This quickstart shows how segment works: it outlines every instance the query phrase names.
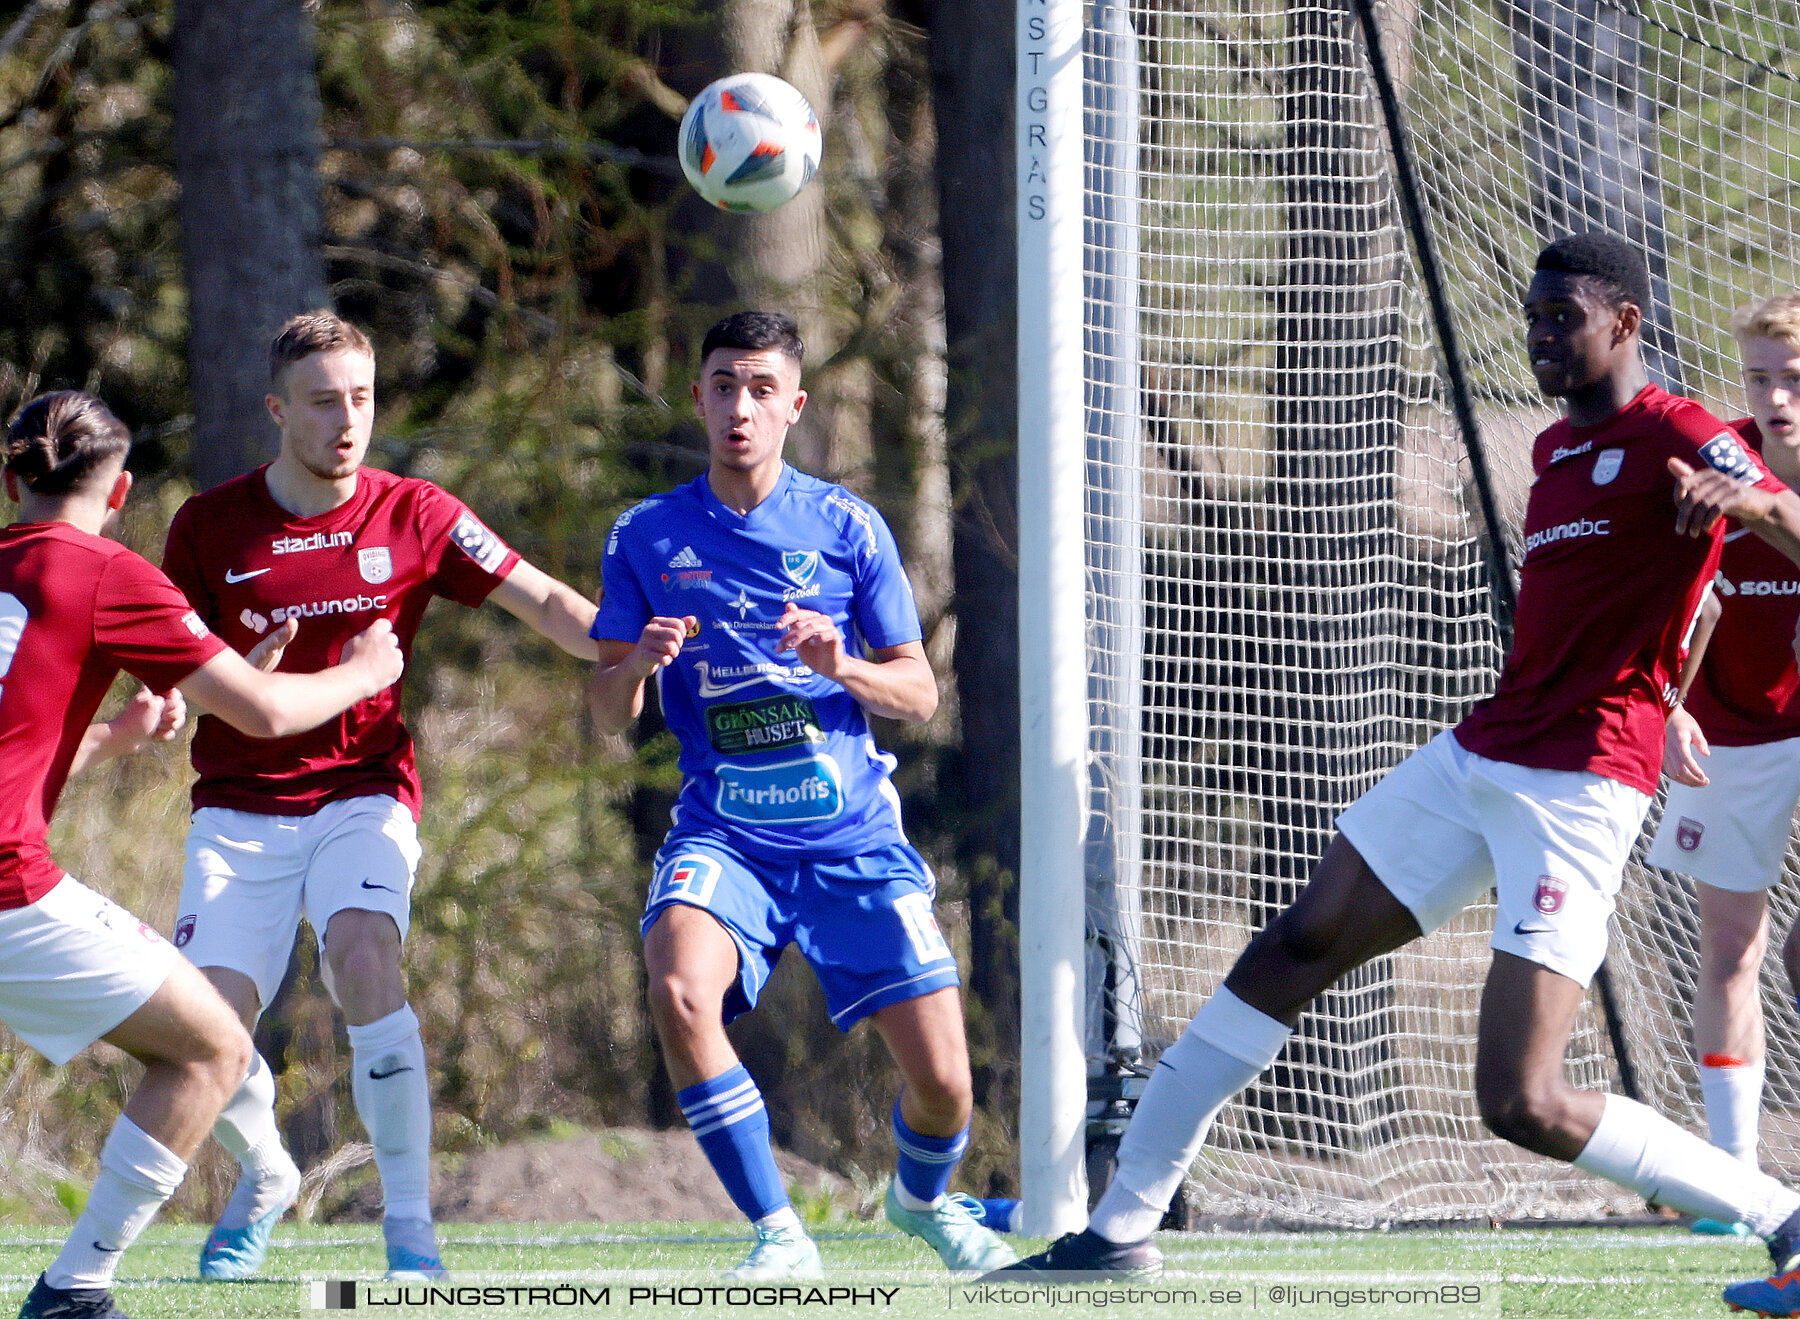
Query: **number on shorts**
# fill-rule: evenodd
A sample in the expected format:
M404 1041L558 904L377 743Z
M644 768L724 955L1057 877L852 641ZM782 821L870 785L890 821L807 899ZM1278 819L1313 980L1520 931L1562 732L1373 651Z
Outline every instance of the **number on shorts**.
M944 939L933 912L931 900L927 894L914 892L901 895L893 903L894 909L901 919L914 952L920 963L952 959L953 955Z
M6 677L21 642L29 617L23 602L11 593L0 592L0 681Z
M659 882L657 900L673 899L703 907L708 906L721 874L721 866L712 858L697 854L685 854L672 859L662 872Z

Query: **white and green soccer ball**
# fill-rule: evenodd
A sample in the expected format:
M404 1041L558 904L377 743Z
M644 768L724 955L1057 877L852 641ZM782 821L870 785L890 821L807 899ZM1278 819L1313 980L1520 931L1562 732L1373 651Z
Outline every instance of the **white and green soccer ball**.
M723 210L762 213L792 200L816 172L821 156L821 133L815 113L803 95L789 83L768 74L740 73L712 82L693 99L680 125L679 160L689 182L709 202Z

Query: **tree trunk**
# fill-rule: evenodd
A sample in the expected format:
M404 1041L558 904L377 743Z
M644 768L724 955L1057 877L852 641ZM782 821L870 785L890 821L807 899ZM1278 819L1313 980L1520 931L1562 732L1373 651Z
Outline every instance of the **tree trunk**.
M795 319L808 349L809 365L817 366L835 347L826 313L826 295L822 283L827 250L824 189L817 181L786 204L769 213L724 216L719 237L730 253L727 262L731 277L746 304L784 310ZM783 77L805 95L824 129L831 113L831 86L809 0L725 0L721 7L722 72L763 72ZM788 437L788 460L807 472L829 476L839 467L833 452L833 411L829 397L821 395Z
M328 302L321 253L323 226L318 191L320 108L314 68L312 22L297 0L177 0L174 39L176 159L190 323L189 360L196 428L193 463L196 480L205 489L273 457L275 434L261 402L267 391L267 346L275 330L290 316Z
M1346 804L1356 769L1392 733L1368 717L1384 673L1373 661L1382 623L1383 568L1394 550L1394 473L1399 441L1401 251L1386 200L1379 130L1372 121L1348 4L1295 0L1288 9L1288 80L1283 100L1287 271L1276 294L1277 330L1271 400L1274 446L1267 630L1258 640L1264 722L1254 777L1263 825L1255 872L1265 919L1292 904L1330 839L1335 815ZM1266 1135L1320 1149L1355 1147L1361 1133L1378 1142L1392 1101L1386 1068L1393 963L1382 957L1350 972L1304 1015L1294 1040L1248 1100Z
M1533 167L1533 220L1544 242L1582 231L1603 231L1641 245L1650 268L1653 306L1644 309L1643 358L1651 379L1674 392L1682 389L1682 372L1667 276L1667 237L1660 193L1658 131L1655 105L1640 90L1640 20L1634 9L1594 0L1514 0L1505 7L1512 27L1525 146Z
M976 1061L977 1097L988 1106L1004 1106L1016 1098L1019 995L1016 936L1019 829L1018 761L1019 757L1016 455L1017 363L1013 132L1014 6L1012 0L936 0L929 13L932 96L938 136L937 171L948 365L947 422L955 487L954 565L957 625L954 662L962 724L960 802L966 823L959 856L970 885L972 977L972 1029L1000 1050Z

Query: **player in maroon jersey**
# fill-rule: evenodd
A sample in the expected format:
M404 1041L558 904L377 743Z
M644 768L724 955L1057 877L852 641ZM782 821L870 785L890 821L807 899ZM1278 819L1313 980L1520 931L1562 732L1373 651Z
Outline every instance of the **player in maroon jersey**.
M274 742L249 740L214 718L200 717L191 753L199 776L174 940L251 1026L279 986L302 914L321 938L323 977L348 1023L354 1100L371 1137L383 1189L390 1274L441 1276L429 1197L430 1093L418 1019L407 1003L401 956L418 856L419 783L397 684L310 733ZM233 648L295 672L328 665L345 638L374 618L389 619L406 651L433 596L472 606L489 598L574 656L595 659L594 604L524 561L438 485L363 466L374 414L374 351L361 331L327 311L294 317L272 342L269 411L281 434L274 462L188 500L170 524L164 567L201 616ZM260 1056L214 1130L243 1168L237 1189L201 1253L201 1276L215 1279L246 1278L258 1268L274 1225L297 1194L299 1174L275 1130L273 1076Z
M1161 1268L1150 1239L1220 1107L1277 1058L1305 1004L1351 969L1439 927L1494 886L1498 907L1479 1025L1475 1086L1481 1118L1498 1135L1687 1211L1748 1221L1782 1252L1800 1245L1800 1196L1631 1099L1572 1088L1563 1065L1573 1019L1601 958L1623 866L1659 781L1667 698L1673 694L1684 637L1716 565L1724 513L1758 530L1800 563L1800 498L1769 476L1737 438L1699 406L1652 385L1639 356L1642 309L1649 305L1649 274L1638 250L1613 237L1582 234L1542 251L1523 305L1530 367L1542 391L1565 401L1568 415L1537 438L1514 642L1493 695L1457 726L1416 751L1339 817L1338 832L1300 897L1259 933L1178 1041L1163 1053L1118 1152L1117 1169L1088 1226L1014 1269L1141 1277Z
M1669 718L1666 767L1673 781L1648 861L1695 878L1701 924L1701 957L1693 1012L1693 1040L1713 1143L1755 1164L1764 1070L1764 1030L1758 978L1768 935L1767 890L1780 881L1800 785L1800 679L1791 645L1800 621L1800 575L1784 557L1754 535L1728 533L1714 587L1720 614L1709 644L1697 639L1691 689ZM1779 479L1800 489L1800 295L1790 294L1741 309L1733 319L1751 414L1733 427ZM1800 990L1800 932L1790 932L1783 952L1791 980Z
M102 534L123 504L132 483L123 466L130 435L104 407L86 395L64 390L29 402L6 435L4 485L21 519L0 531L0 1020L58 1065L102 1037L143 1062L146 1070L103 1147L100 1174L65 1247L29 1293L20 1319L123 1319L108 1290L119 1258L179 1183L194 1150L245 1073L254 1051L244 1029L201 975L149 927L61 870L47 851L48 821L70 771L123 752L177 723L180 697L140 696L111 724L88 724L121 667L159 693L178 686L255 737L286 736L329 718L398 678L401 654L386 623L350 640L337 667L308 677L262 675L223 645L158 569Z

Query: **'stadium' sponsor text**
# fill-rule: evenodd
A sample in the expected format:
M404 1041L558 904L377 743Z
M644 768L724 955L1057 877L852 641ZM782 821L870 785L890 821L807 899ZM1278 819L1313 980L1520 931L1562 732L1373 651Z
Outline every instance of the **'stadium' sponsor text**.
M272 552L278 555L295 553L327 548L345 547L354 544L354 533L347 531L332 533L319 532L305 537L285 537L276 539L271 546Z

